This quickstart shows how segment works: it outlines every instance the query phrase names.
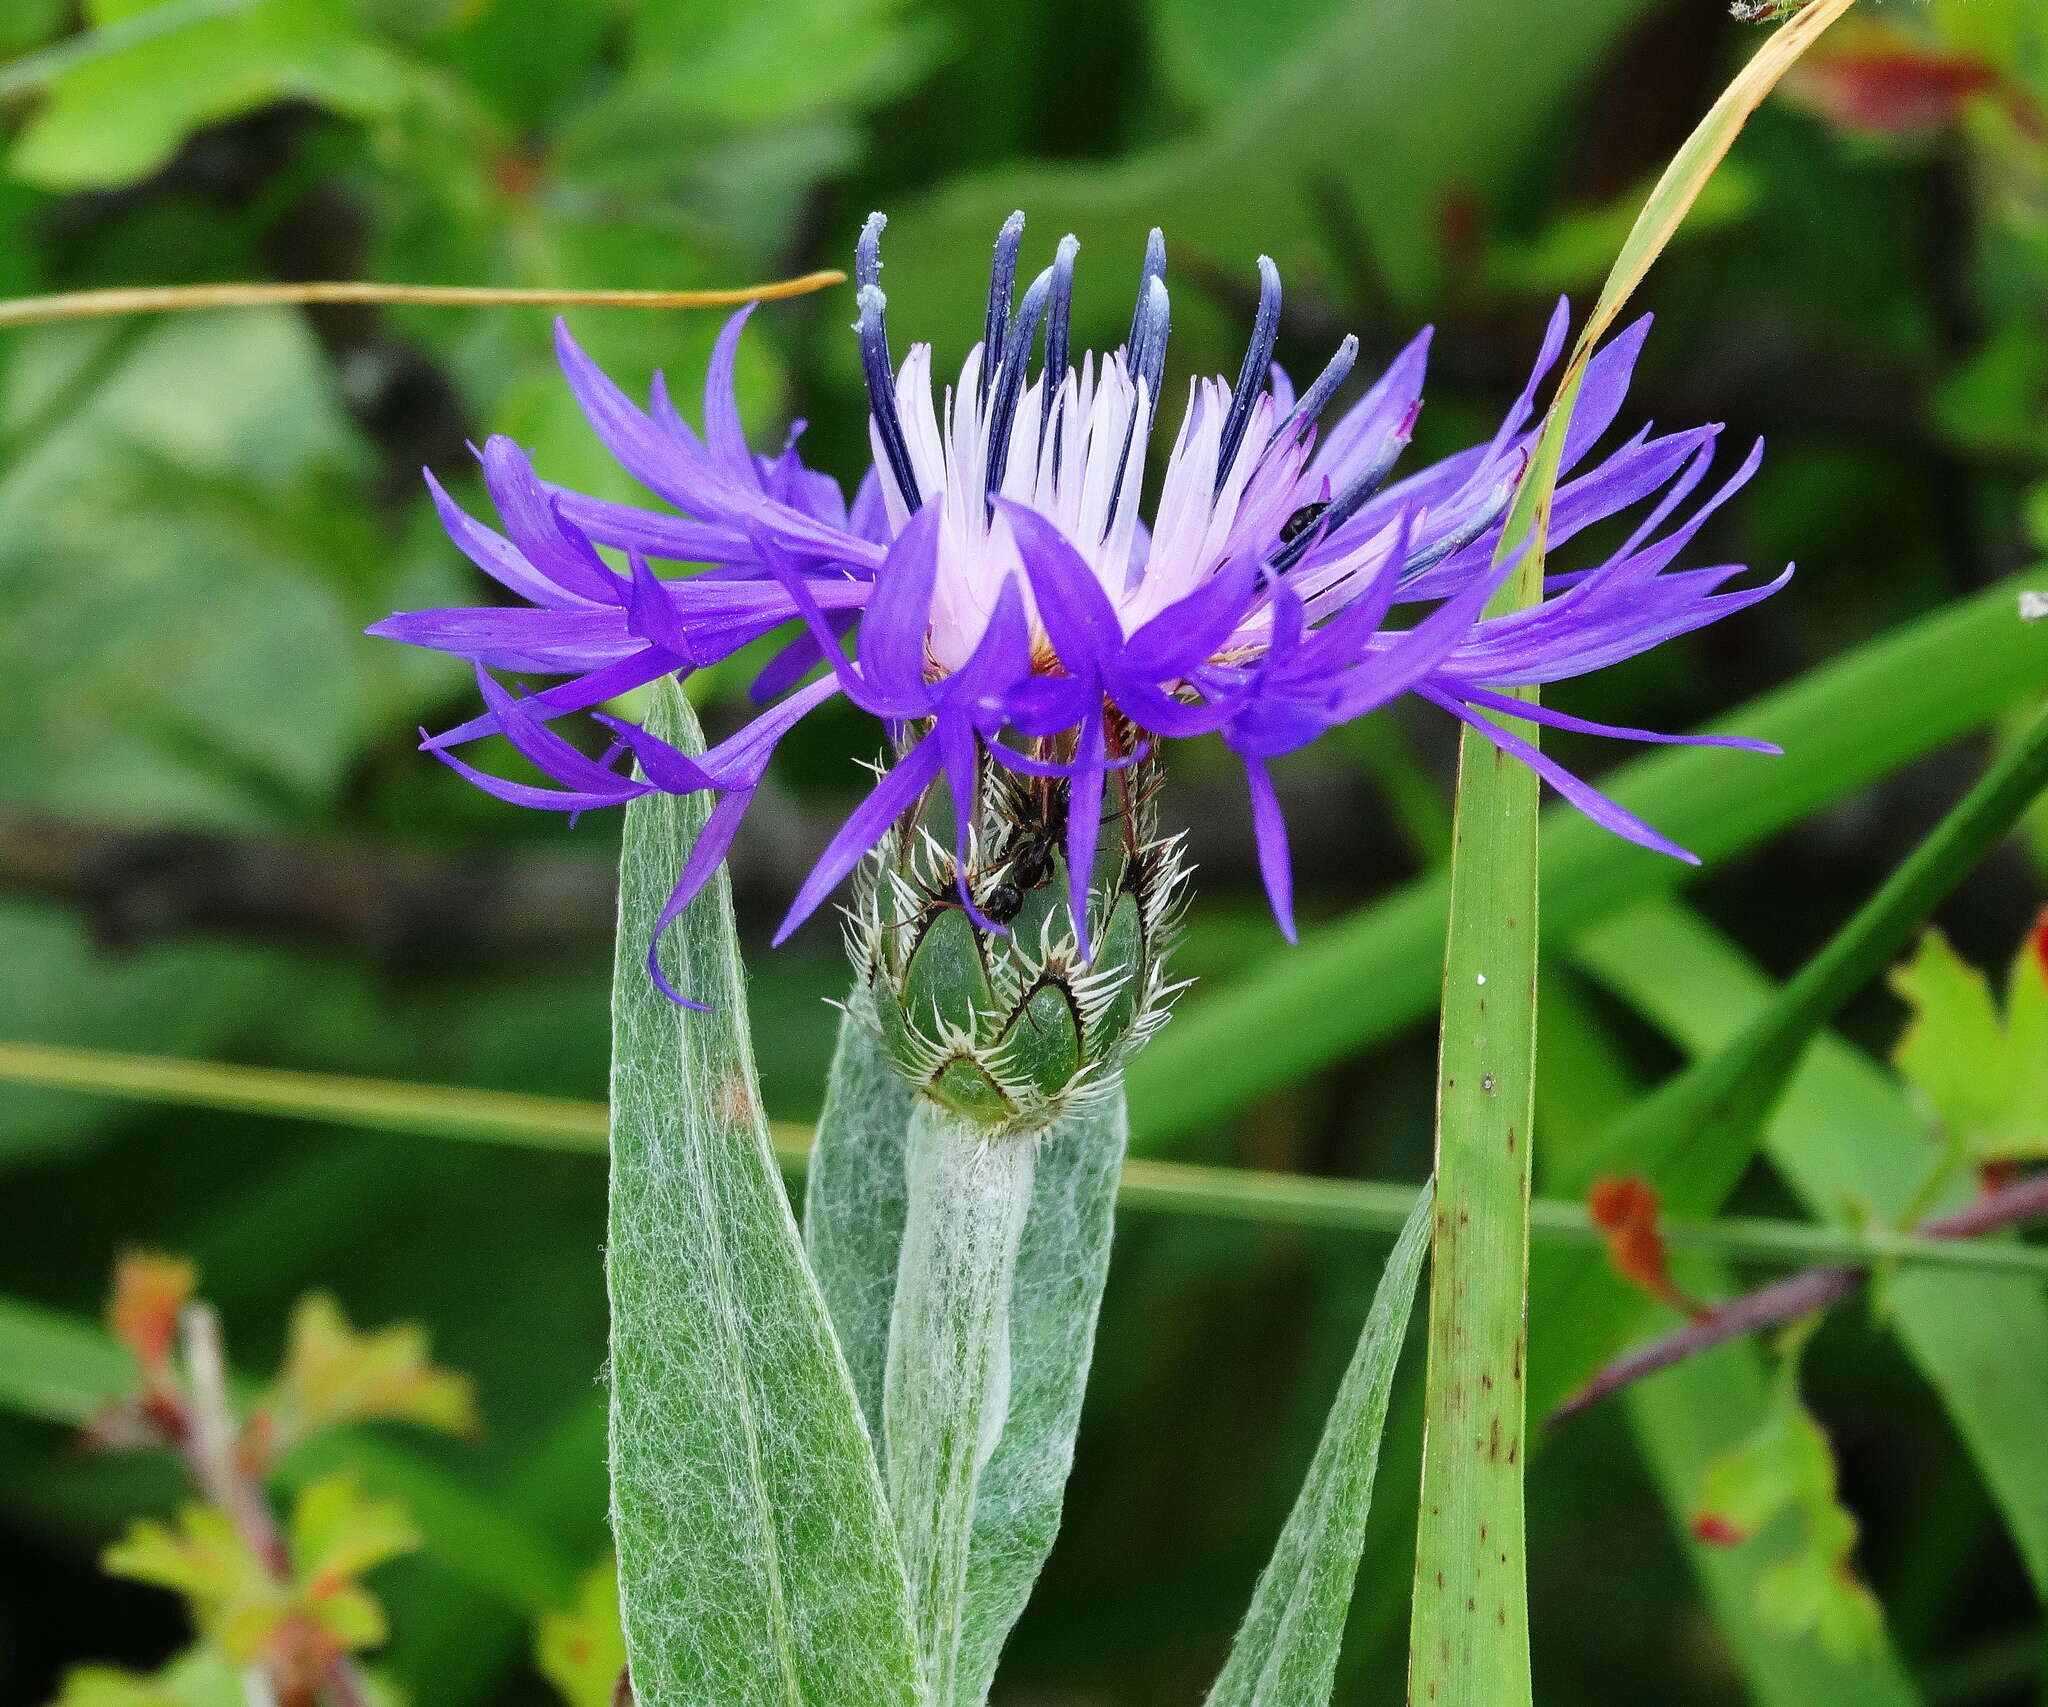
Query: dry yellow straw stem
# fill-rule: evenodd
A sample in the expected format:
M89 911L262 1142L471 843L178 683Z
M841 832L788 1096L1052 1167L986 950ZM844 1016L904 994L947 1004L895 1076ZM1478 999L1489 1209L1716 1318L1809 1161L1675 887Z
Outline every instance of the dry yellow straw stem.
M674 309L725 306L804 295L845 282L846 274L837 270L820 270L786 280L736 288L671 291L426 286L347 281L124 287L0 300L0 328L85 318L246 306L318 303L404 304L457 307L532 306Z

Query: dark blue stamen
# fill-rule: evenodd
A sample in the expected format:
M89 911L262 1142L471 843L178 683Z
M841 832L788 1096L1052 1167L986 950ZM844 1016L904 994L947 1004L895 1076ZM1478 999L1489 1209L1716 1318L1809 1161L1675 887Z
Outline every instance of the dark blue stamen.
M907 507L913 512L922 506L921 490L913 469L897 405L894 371L889 352L885 318L886 298L879 288L870 282L859 289L857 330L864 377L877 430L889 466Z
M1332 499L1325 523L1330 530L1340 526L1381 489L1411 441L1421 406L1419 400L1409 405L1371 463Z
M984 401L1002 360L1009 326L1019 256L1026 217L1021 210L1012 214L1001 227L995 247L986 312L978 401Z
M1040 322L1044 317L1055 277L1052 268L1041 273L1026 292L1009 335L1001 371L996 381L990 413L985 492L992 506L1006 465L1032 345Z
M1149 232L1130 332L1125 345L1135 372L1137 351L1153 283L1164 280L1166 257L1163 230L1154 228Z
M1401 582L1405 584L1472 544L1489 530L1506 511L1520 477L1519 467L1516 473L1499 483L1481 510L1452 533L1404 561L1400 575Z
M1169 295L1162 279L1150 271L1152 257L1148 248L1147 293L1134 324L1133 342L1127 355L1133 378L1143 386L1148 440L1158 417L1170 323ZM1144 444L1135 441L1136 405L1127 426L1108 508L1113 516L1129 467L1135 442L1142 458Z
M1268 449L1282 442L1290 435L1299 434L1314 424L1351 371L1360 349L1355 335L1347 335L1329 362L1288 414L1274 429L1268 443Z
M855 279L857 288L862 289L878 284L881 265L879 254L879 244L882 232L887 223L887 215L878 211L871 214L864 224L856 246L855 259Z
M1055 407L1063 407L1063 386L1070 367L1070 330L1074 267L1079 244L1076 237L1070 234L1062 238L1056 252L1048 309L1041 383L1043 395L1039 431L1041 451L1049 426L1054 433L1054 456L1057 461L1060 444L1060 425L1055 419Z
M1284 573L1298 563L1316 541L1333 535L1383 486L1411 440L1420 405L1414 403L1387 437L1371 463L1333 497L1311 528L1304 529L1285 543L1272 560L1273 573Z
M1258 261L1261 289L1253 330L1221 434L1215 481L1216 489L1220 491L1229 473L1247 429L1256 400L1265 387L1277 339L1282 299L1281 279L1270 257L1260 256Z

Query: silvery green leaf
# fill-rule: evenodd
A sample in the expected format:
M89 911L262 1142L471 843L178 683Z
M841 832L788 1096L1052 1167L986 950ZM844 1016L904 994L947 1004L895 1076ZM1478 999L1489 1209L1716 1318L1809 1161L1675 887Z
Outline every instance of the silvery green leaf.
M1328 1707L1339 1649L1361 1554L1392 1381L1429 1244L1433 1193L1425 1189L1387 1260L1368 1318L1299 1495L1208 1701L1208 1707Z
M874 1039L853 1019L843 1016L808 1172L804 1222L805 1244L872 1436L880 1438L882 1391L888 1332L906 1210L906 1138L915 1096Z
M1018 1252L1010 1322L1010 1388L1006 1426L979 1481L954 1707L978 1707L986 1699L1003 1643L1022 1611L1057 1534L1110 1256L1115 1198L1127 1140L1125 1101L1121 1089L1062 1118L1039 1138L1033 1196Z
M715 1005L709 1014L677 1009L646 978L643 947L709 806L704 797L655 794L629 806L622 859L620 937L614 996L612 1176L607 1275L612 1310L611 1419L613 1517L632 1682L646 1707L917 1707L918 1685L905 1585L867 1431L780 1182L755 1082L729 892L722 873L667 934L663 963L678 988ZM659 689L648 727L688 751L702 740L679 690Z
M1109 1257L1115 1195L1125 1147L1124 1101L1120 1092L1085 1107L1039 1136L1031 1206L1020 1243L1010 1318L1009 1399L1003 1433L980 1473L955 1695L956 1707L975 1707L985 1699L1001 1648L1026 1601L1058 1528ZM872 1428L879 1437L883 1372L906 1208L905 1143L914 1097L880 1048L857 1023L843 1022L811 1166L805 1228L807 1245Z

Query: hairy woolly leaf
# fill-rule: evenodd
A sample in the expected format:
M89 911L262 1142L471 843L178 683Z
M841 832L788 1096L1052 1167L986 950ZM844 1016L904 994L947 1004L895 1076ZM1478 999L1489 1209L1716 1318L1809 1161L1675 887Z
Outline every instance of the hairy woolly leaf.
M1038 1138L1031 1203L1020 1239L1009 1316L1009 1395L1002 1435L979 1475L957 1670L956 1703L969 1707L985 1699L1003 1643L1027 1600L1057 1532L1109 1259L1115 1199L1127 1132L1120 1094L1055 1124ZM906 1211L906 1135L915 1098L867 1034L851 1021L843 1023L809 1170L805 1241L872 1430L879 1434L888 1334Z
M919 1693L904 1581L868 1435L818 1288L806 1265L756 1091L729 891L722 874L669 931L663 956L675 985L717 1005L707 1014L677 1008L649 981L643 957L657 918L708 810L704 797L651 793L629 807L622 854L619 949L614 994L612 1185L606 1273L612 1309L612 1499L625 1629L636 1698L647 1707L912 1707ZM702 742L681 691L667 684L656 695L649 728L685 750Z
M1057 1535L1109 1263L1118 1180L1128 1139L1125 1103L1121 1091L1068 1115L1039 1137L1032 1198L1020 1241L1010 1313L1009 1397L1004 1431L980 1476L975 1510L955 1707L977 1707L986 1698L1002 1646L1022 1610Z
M887 1340L907 1204L906 1143L915 1096L877 1043L853 1018L843 1016L808 1169L803 1230L805 1245L872 1437L880 1439Z

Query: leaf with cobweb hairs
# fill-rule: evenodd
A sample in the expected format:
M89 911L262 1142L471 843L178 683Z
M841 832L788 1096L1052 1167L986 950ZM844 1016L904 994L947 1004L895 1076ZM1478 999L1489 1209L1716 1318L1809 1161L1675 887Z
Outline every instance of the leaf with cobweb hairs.
M983 774L983 812L968 843L968 886L986 908L1009 916L1005 939L977 930L960 907L953 849L908 826L866 867L847 915L856 986L841 1031L811 1164L804 1236L875 1437L883 1438L891 1332L922 1295L905 1259L914 1119L951 1115L961 1144L1029 1148L1009 1206L997 1295L971 1284L1002 1347L992 1415L981 1415L984 1454L973 1471L963 1570L934 1626L945 1626L941 1707L977 1707L986 1698L1002 1647L1029 1597L1058 1529L1110 1252L1115 1194L1128 1134L1120 1067L1164 1019L1173 992L1165 968L1183 877L1176 843L1152 837L1142 791L1093 894L1095 960L1082 963L1065 912L1061 856L1045 848L1048 805L1029 784L1000 771ZM892 1444L913 1451L917 1425L899 1412Z
M708 1013L679 1009L647 977L643 951L709 809L705 797L649 794L629 807L622 853L619 952L615 981L611 1198L606 1270L611 1304L611 1469L623 1621L636 1700L652 1707L917 1707L919 1684L903 1575L869 1438L817 1285L806 1265L757 1094L729 887L721 873L664 935L661 948L673 985L713 1005ZM656 691L648 728L686 752L701 749L701 736L681 691L667 682Z

